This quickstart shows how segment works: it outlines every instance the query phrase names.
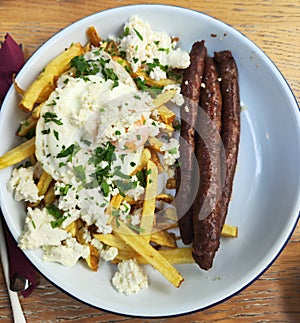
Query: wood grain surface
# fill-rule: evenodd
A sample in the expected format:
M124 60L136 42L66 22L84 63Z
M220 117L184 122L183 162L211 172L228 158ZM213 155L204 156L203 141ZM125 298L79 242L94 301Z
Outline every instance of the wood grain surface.
M178 317L170 318L144 319L112 314L90 307L63 293L42 277L38 288L27 298L20 298L27 322L174 322L300 322L300 227L299 223L288 244L281 254L273 264L262 276L251 285L230 299L209 309ZM229 0L215 1L211 0L193 1L161 1L151 0L142 3L162 3L182 6L203 12L228 23L243 33L258 45L276 64L286 79L292 89L297 100L300 101L300 47L299 43L300 35L300 0ZM109 0L105 1L92 0L31 0L27 1L19 0L0 0L0 41L8 31L18 42L23 44L26 59L52 35L76 20L102 10L123 5L140 3L137 1ZM9 300L1 267L0 274L0 320L4 322L12 322L12 316Z

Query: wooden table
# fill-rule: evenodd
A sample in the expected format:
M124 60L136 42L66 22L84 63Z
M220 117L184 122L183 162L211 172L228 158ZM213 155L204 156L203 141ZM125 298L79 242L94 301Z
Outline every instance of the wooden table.
M206 310L176 318L144 319L126 317L104 312L90 307L66 295L42 277L39 287L26 299L21 297L21 301L27 321L31 322L80 321L114 322L118 321L143 322L230 322L234 321L251 322L300 322L300 225L299 223L288 244L282 253L272 266L253 284L235 296L223 303ZM300 34L300 0L245 0L241 1L233 0L223 0L219 1L205 0L176 1L168 0L165 4L179 5L204 12L228 23L243 33L261 47L276 64L286 78L299 102L300 96L300 48L299 44ZM110 0L105 1L77 0L32 0L24 2L23 0L0 0L0 41L8 31L18 42L23 43L26 59L52 35L71 23L83 17L105 9L123 5L139 3L138 1ZM0 270L0 319L4 322L11 322L12 316L8 296L3 276L2 270ZM143 2L162 3L155 0Z

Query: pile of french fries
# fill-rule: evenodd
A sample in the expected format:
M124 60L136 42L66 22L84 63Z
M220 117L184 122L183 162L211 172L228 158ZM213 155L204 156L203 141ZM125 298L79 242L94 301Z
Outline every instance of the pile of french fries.
M111 199L110 204L106 212L110 215L110 223L113 229L112 233L106 234L91 232L93 237L101 241L104 245L118 248L118 254L112 262L117 263L123 260L135 258L141 264L150 264L157 270L170 282L176 287L180 286L184 279L174 265L179 264L194 263L191 247L178 247L180 238L177 234L177 218L173 208L168 208L161 213L158 206L161 201L166 205L171 204L174 198L172 195L164 193L158 194L158 176L163 170L160 155L165 154L161 149L163 143L156 136L148 139L149 144L142 152L140 163L134 171L146 170L146 185L143 201L135 201L126 196L116 195ZM128 62L119 56L117 50L113 51L111 42L102 42L94 27L90 27L87 32L89 42L84 46L78 43L73 44L49 63L40 74L24 92L16 83L14 88L22 97L19 104L19 108L27 112L29 116L21 124L16 134L24 138L24 142L0 157L0 169L15 165L28 159L32 166L37 162L35 156L35 142L34 131L40 116L41 107L55 88L58 77L70 69L70 61L75 57L81 55L90 50L91 46L106 50L112 55L113 59L125 67L128 66ZM176 116L174 112L165 105L174 97L175 92L171 90L157 95L154 99L154 104L159 120L165 123L165 130L168 136L172 136L174 130L173 125ZM86 261L87 265L94 271L98 270L100 257L99 250L90 243L85 242L83 228L85 224L81 218L70 224L66 229L79 243L90 246L90 254ZM45 197L30 207L37 207L54 203L56 199L54 188L55 182L50 175L43 171L40 177L36 179L39 195ZM118 209L123 201L142 207L141 219L138 231L133 229L116 216ZM149 78L142 70L138 70L131 77L142 76L148 85L162 87L166 85L176 83L170 79L164 79L160 81L155 81ZM225 224L222 235L228 237L237 237L237 227ZM175 178L170 178L167 182L167 188L174 188Z

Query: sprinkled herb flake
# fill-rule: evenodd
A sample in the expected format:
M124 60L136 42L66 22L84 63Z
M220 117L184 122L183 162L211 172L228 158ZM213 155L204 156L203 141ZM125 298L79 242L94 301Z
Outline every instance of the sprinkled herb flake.
M40 132L44 135L46 135L50 133L50 129L45 129L47 130L43 130Z
M140 40L143 41L143 37L140 33L139 31L134 28L133 29Z
M66 196L69 190L69 189L73 186L69 184L66 184L66 186L62 187L59 188L60 195L62 196Z
M76 144L72 144L67 148L63 147L60 153L57 154L56 158L61 158L68 157L67 161L72 161L72 157L80 150L80 146Z
M54 228L60 227L63 222L67 217L66 215L65 217L59 208L53 204L49 204L51 205L46 205L46 208L49 214L51 215L56 219L50 222L53 229Z
M59 132L55 130L52 131L54 131L54 135L57 141L58 139L59 141Z
M52 122L56 123L58 125L63 125L62 121L60 120L62 119L57 119L57 114L53 112L48 112L50 111L46 112L43 116L43 117L45 121L45 123Z

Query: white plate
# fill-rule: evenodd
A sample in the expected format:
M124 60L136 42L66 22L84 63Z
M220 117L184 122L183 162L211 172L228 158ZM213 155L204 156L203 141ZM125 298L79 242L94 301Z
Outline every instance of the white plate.
M118 34L122 24L131 14L137 14L158 30L163 30L180 37L180 45L188 51L195 40L205 39L210 55L215 51L226 49L231 50L238 63L241 99L247 109L241 113L241 136L239 160L234 185L233 199L230 205L227 222L239 226L239 237L235 239L222 239L221 247L216 256L213 268L209 272L202 271L195 265L182 265L178 267L185 280L179 289L175 288L150 267L145 268L150 277L150 287L133 296L118 294L113 288L110 281L115 267L103 263L97 273L91 272L80 264L72 268L66 268L58 264L41 262L41 251L25 252L28 257L43 275L64 291L82 301L98 308L128 315L157 317L181 314L205 308L222 301L233 295L256 279L274 260L286 244L296 225L300 206L300 171L300 134L299 127L300 121L297 103L287 83L276 67L260 49L244 36L229 26L204 14L177 7L154 5L140 5L117 8L98 13L78 21L57 34L42 46L29 60L17 77L17 81L22 88L26 88L48 61L73 42L86 43L85 31L90 24L95 26L103 38L111 34ZM15 134L19 121L25 116L16 108L19 98L12 87L6 98L1 111L0 132L1 143L0 154L5 152L17 143ZM5 169L0 172L1 205L7 223L14 237L18 237L23 227L25 215L22 204L16 203L5 188L12 169Z

